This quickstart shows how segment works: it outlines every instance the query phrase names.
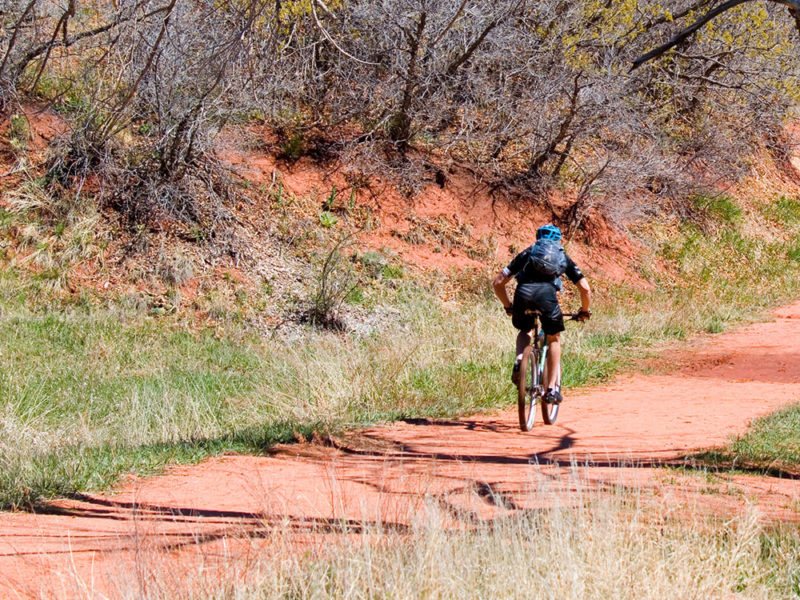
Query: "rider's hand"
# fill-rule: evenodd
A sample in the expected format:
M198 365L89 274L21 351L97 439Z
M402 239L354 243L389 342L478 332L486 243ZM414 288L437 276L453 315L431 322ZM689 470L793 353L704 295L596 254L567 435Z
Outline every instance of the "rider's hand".
M504 309L507 315L509 315L509 316L513 314L513 304L511 304L506 307L504 307Z
M589 310L584 311L582 308L575 317L575 319L581 322L585 322L585 321L589 320L592 314Z

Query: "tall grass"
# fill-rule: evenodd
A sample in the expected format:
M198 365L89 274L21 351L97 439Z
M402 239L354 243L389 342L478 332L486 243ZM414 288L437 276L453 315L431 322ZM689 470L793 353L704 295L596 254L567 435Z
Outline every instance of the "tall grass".
M407 527L378 522L364 523L356 544L343 524L341 531L320 530L305 537L311 542L305 551L299 551L292 531L279 525L268 528L267 551L232 554L222 559L217 570L204 560L197 568L182 568L179 575L163 555L154 555L135 573L113 578L119 582L114 597L137 598L165 599L188 598L223 600L278 599L456 598L627 599L790 599L800 594L800 536L792 528L765 530L755 509L729 521L698 516L690 510L673 515L667 506L654 513L636 495L618 490L606 495L587 489L576 479L571 491L550 499L557 502L554 508L520 511L488 521L453 526L452 518L433 502L420 508Z
M796 560L800 559L800 543L795 535L782 543L774 538L762 537L754 518L731 522L709 533L707 528L690 529L681 525L655 525L622 506L613 504L599 508L529 513L505 519L468 531L447 531L437 522L425 521L416 525L408 543L392 539L376 547L343 548L328 560L298 561L290 568L267 565L256 584L210 596L214 598L436 598L485 598L598 599L731 598L739 594L748 598L788 598L797 592Z

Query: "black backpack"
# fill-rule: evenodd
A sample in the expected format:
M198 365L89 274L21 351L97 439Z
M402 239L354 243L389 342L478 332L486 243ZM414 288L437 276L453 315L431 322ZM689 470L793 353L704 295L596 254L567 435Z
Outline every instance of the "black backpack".
M549 278L554 278L559 277L564 274L567 268L567 260L565 252L562 246L557 242L553 240L543 238L535 242L529 249L529 258L528 262L524 268L526 274L532 275L534 274Z

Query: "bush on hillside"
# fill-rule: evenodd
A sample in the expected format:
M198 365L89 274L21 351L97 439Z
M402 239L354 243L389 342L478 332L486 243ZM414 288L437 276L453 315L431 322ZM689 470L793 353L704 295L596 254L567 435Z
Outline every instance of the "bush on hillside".
M200 189L218 199L219 170L212 168L214 135L224 124L257 116L287 134L282 149L291 161L318 145L306 142L323 134L327 148L346 153L353 168L404 175L411 188L434 178L420 168L417 150L470 164L495 187L522 186L528 193L545 194L557 187L571 190L572 203L554 215L575 229L598 203L623 218L666 205L699 189L712 189L718 178L738 178L750 168L748 157L759 142L777 145L783 118L800 95L800 74L793 22L780 7L746 3L676 51L631 73L631 60L684 26L706 3L681 0L668 10L653 1L618 4L498 1L420 0L310 3L304 0L226 2L170 0L137 0L77 7L74 1L55 7L47 0L13 0L1 16L4 36L0 41L0 109L6 110L20 97L34 94L52 101L68 114L75 127L51 166L50 175L66 187L80 188L89 174L97 175L128 199L114 202L136 221L155 212L194 220L200 211L188 201Z

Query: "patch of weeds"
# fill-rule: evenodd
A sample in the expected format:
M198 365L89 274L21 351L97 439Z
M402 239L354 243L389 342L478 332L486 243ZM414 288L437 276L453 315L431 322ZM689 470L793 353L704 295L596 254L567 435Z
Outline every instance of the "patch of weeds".
M276 206L280 207L284 207L285 202L283 181L279 181L271 187L268 193L269 198Z
M125 294L119 297L118 302L119 309L125 314L129 316L139 316L144 314L148 311L149 303L147 297L140 293L131 293Z
M189 236L195 243L201 243L207 240L206 228L201 227L197 224L193 224L190 229Z
M619 370L622 362L609 352L590 357L566 352L562 356L562 381L565 388L580 386L590 383L605 380Z
M177 311L180 306L182 298L180 291L176 288L169 288L164 295L164 308L169 312L173 312Z
M64 221L60 221L56 223L53 229L53 235L58 238L62 237L67 227L67 225Z
M585 345L589 348L611 348L626 345L632 342L634 335L630 332L618 333L612 332L592 332L586 336Z
M705 330L709 333L716 334L720 333L724 331L724 326L723 322L719 316L715 315L711 317L711 318Z
M800 198L796 198L784 196L780 196L775 202L762 208L763 214L768 218L782 224L793 224L800 221Z
M490 300L494 298L494 294L490 280L486 273L481 269L470 268L459 272L453 277L458 297L463 300L474 299Z
M308 321L313 325L324 328L339 329L343 327L338 314L339 309L348 296L357 285L357 277L351 261L345 256L344 250L352 244L353 236L341 236L327 254L316 276L313 295L310 308L302 315L303 319Z
M13 221L14 215L9 211L1 207L0 208L0 230L4 230L8 228Z
M402 265L397 265L387 264L382 267L381 272L381 276L385 279L401 279L404 275L404 271Z
M26 151L31 138L31 134L30 125L27 118L24 114L16 114L10 116L8 134L9 142L13 150L17 153L22 153Z
M290 161L296 161L304 155L306 150L306 144L304 136L300 133L292 133L289 137L281 146L281 151L280 158Z
M755 421L748 433L740 437L731 445L730 450L737 455L748 460L771 463L775 462L800 468L800 438L797 434L800 429L800 404L796 404Z
M334 203L336 199L336 194L337 192L335 184L332 188L331 192L328 197L323 203L323 210L329 212L333 210Z
M407 392L403 399L403 403L406 407L405 416L447 417L463 413L464 409L473 410L491 408L503 405L509 399L507 376L503 363L494 362L486 363L476 360L462 360L419 367L411 371L401 385Z
M672 324L668 324L663 331L663 336L666 338L673 338L679 340L685 340L687 335L687 331L685 327L680 325Z
M267 296L271 296L274 292L274 285L272 279L263 279L261 285L261 290L263 294Z
M354 285L348 293L344 300L348 303L355 305L361 305L365 303L366 299L365 293L363 288L358 285Z
M67 280L67 274L66 270L56 267L51 267L32 274L31 279L35 282L43 284L46 289L56 290L66 288Z
M177 286L181 285L193 277L194 273L194 265L190 258L179 253L169 257L162 256L157 267L157 273L164 283L170 286Z
M497 247L497 242L493 233L491 235L482 237L471 247L467 248L466 253L469 258L482 261L488 261L496 255Z
M735 224L741 220L742 210L733 198L725 194L715 195L707 195L699 194L692 197L691 201L694 207L709 218L722 223L729 225Z
M800 238L795 240L795 241L793 246L789 248L787 252L787 259L796 263L800 263Z
M336 225L339 219L336 215L326 210L319 213L318 217L320 225L326 228L330 228Z
M229 319L230 315L230 311L228 307L224 304L220 302L212 302L208 308L208 316L212 319L218 321L225 321Z
M361 255L359 259L367 275L373 278L380 276L381 272L388 262L385 256L379 252L370 250Z
M401 239L413 245L433 244L437 243L447 249L459 247L469 248L471 240L471 230L466 224L455 224L449 219L443 216L432 218L413 216L409 219L411 225L408 231L404 233L394 233Z
M712 469L733 473L754 473L775 477L793 477L800 474L800 441L797 436L797 432L800 428L800 402L757 420L751 426L749 431L736 439L723 449L701 453L691 457L691 469Z
M62 78L49 75L45 72L40 76L36 87L33 91L37 97L51 100L57 97L65 95L69 90L70 84ZM58 105L54 108L58 111Z
M61 101L54 106L55 110L61 114L70 115L77 115L89 113L91 109L89 101L81 96L73 92L71 92L64 95Z

